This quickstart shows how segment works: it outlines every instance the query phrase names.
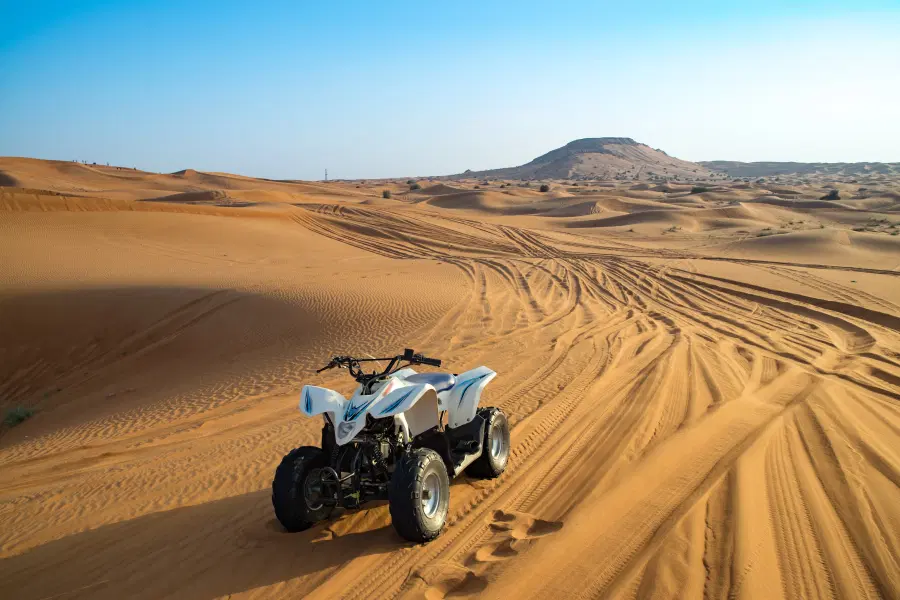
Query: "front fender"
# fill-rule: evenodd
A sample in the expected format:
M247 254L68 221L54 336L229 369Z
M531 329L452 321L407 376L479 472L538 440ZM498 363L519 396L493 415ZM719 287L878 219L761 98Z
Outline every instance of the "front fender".
M429 390L434 391L434 388L428 384L420 384L403 387L393 391L382 398L371 408L370 413L373 417L380 418L386 417L402 413L408 410Z
M388 394L374 405L370 413L373 417L380 418L394 416L396 423L398 418L402 423L402 427L412 438L439 425L439 418L437 394L433 386L429 384L417 384L400 388Z
M306 385L301 389L299 408L300 412L310 417L325 413L328 413L332 423L337 424L345 409L347 399L342 395L330 389L310 385Z

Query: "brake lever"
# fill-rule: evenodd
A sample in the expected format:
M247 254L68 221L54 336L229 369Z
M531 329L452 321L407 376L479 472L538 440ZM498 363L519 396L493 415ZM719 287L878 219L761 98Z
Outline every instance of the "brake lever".
M332 359L327 365L317 370L316 373L320 373L326 370L334 368L337 366L340 366L338 362L334 359Z

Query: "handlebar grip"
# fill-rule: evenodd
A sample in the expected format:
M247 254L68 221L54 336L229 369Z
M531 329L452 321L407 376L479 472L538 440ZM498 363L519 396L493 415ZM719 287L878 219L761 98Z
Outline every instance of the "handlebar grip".
M431 366L440 367L442 362L441 359L427 358L423 357L420 363Z

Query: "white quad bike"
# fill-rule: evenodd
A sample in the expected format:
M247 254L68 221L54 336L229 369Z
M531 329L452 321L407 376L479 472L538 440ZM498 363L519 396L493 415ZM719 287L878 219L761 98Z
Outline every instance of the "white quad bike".
M291 450L276 468L271 496L277 518L289 532L304 530L329 517L334 507L355 508L370 500L388 500L393 524L399 535L413 542L428 542L439 535L449 510L449 475L456 477L465 470L470 477L496 478L505 470L510 452L509 420L499 408L478 408L482 390L497 374L483 366L458 375L447 373L416 373L409 365L441 366L441 360L427 358L407 348L402 355L384 359L336 356L321 370L346 367L359 384L350 400L332 390L307 384L301 391L299 410L307 416L323 415L322 448L306 446ZM364 373L361 363L370 361L390 361L382 372Z

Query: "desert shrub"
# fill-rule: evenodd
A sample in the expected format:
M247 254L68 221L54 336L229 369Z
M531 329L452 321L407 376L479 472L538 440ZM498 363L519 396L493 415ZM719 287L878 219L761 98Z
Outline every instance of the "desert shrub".
M693 186L691 192L693 194L697 194L706 192L710 191L710 189L706 187L700 186Z
M410 186L410 190L412 191L421 189L421 185L418 183L412 183Z
M476 185L475 184L474 189L481 189L481 186L480 185Z
M34 410L30 408L22 406L17 406L7 410L3 422L3 424L9 427L13 427L23 422L34 415Z
M391 199L392 195L391 191L389 190L383 190L382 193L382 197L386 199Z
M550 188L551 187L547 184L542 184L539 189L541 193L542 192L549 192Z
M840 200L839 190L835 189L831 189L829 193L822 197L821 196L821 200Z
M415 182L414 180L410 179L405 182L409 185L414 184Z

